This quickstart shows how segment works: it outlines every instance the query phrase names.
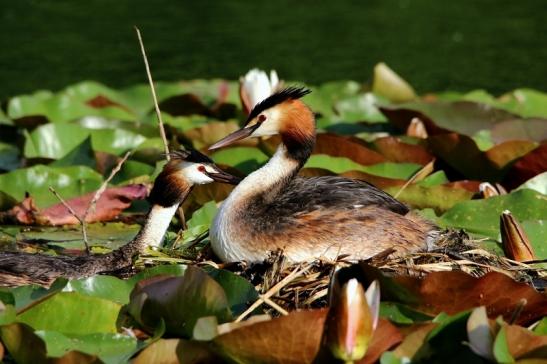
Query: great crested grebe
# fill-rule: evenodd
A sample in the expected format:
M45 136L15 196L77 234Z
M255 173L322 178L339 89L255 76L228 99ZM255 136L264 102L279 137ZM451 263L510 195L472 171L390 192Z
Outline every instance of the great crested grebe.
M381 190L365 182L333 176L307 178L295 177L310 156L315 143L315 114L299 99L310 92L308 89L291 87L278 91L255 106L249 115L245 126L211 146L210 150L219 148L245 138L280 134L281 142L276 152L267 164L249 175L237 186L222 204L211 226L210 235L213 251L224 261L230 262L244 260L252 262L262 261L268 257L271 251L282 249L287 258L293 262L313 260L321 257L333 259L345 254L351 260L366 259L389 248L399 252L418 250L430 248L439 232L433 224L410 212L406 206Z
M0 286L12 286L31 283L49 285L58 277L73 278L80 278L103 272L111 272L131 265L133 257L140 252L147 246L159 247L174 215L178 207L186 198L194 185L205 184L215 181L234 184L239 183L239 178L231 175L221 170L206 156L196 151L177 151L170 153L171 158L156 179L148 199L151 205L144 224L133 240L121 247L109 253L83 256L54 256L17 252L6 252L0 253Z

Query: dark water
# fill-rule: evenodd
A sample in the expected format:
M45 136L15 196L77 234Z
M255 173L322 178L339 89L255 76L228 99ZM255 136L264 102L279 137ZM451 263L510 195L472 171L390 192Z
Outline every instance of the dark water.
M410 81L420 92L453 89L457 91L483 87L496 94L522 85L547 90L547 2L543 0L466 0L452 1L396 0L318 1L305 0L235 1L166 1L97 0L77 1L55 0L0 0L0 98L41 88L58 89L68 84L85 79L95 79L117 88L146 80L132 25L138 25L142 30L155 78L166 80L221 77L234 79L251 67L276 68L284 78L315 83L337 79L369 80L372 65L383 60Z

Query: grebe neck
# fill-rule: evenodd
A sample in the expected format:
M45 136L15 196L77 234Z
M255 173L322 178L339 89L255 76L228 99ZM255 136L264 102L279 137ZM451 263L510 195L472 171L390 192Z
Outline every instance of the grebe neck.
M269 161L263 166L250 174L237 185L225 202L233 202L237 201L241 202L245 205L254 203L255 198L259 198L269 201L273 200L282 189L291 181L301 168L300 163L294 159L290 157L287 147L282 143L278 147L275 153ZM243 207L239 202L238 206Z
M160 203L154 203L149 211L144 224L133 240L134 246L143 247L147 246L154 247L159 247L162 245L163 239L172 219L176 212L182 200L183 202L190 192L192 188L187 188L184 192L179 194L178 198L169 206L164 206Z

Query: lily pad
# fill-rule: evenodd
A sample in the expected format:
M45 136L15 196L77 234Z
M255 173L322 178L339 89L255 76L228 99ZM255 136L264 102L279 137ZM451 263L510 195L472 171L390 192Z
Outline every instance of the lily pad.
M461 228L497 239L499 235L499 217L504 210L510 210L513 215L520 221L531 220L547 220L547 196L541 194L531 190L523 189L507 195L497 196L483 200L475 200L460 202L440 217L439 222L446 226Z
M56 331L66 334L86 334L103 332L104 333L117 333L116 322L121 306L121 305L111 301L100 298L84 295L74 292L59 292L25 310L17 316L17 321L27 324L37 330Z
M132 293L128 309L130 313L135 319L146 327L151 328L157 327L162 319L165 323L167 332L176 335L181 335L188 338L192 336L194 326L198 318L208 316L216 316L220 322L227 322L231 317L227 296L220 285L199 268L189 266L182 277L159 277L139 282Z
M126 363L134 353L138 351L142 345L133 337L116 333L101 333L82 335L67 335L59 332L51 331L35 331L35 334L43 340L46 346L47 355L50 357L60 357L73 350L92 355L96 355L106 364L117 364Z
M38 207L45 207L60 202L48 189L51 185L64 199L81 195L99 188L102 182L102 176L90 168L82 166L60 167L50 167L42 165L38 165L28 168L15 170L5 174L0 174L0 189L20 202L27 192L33 196Z

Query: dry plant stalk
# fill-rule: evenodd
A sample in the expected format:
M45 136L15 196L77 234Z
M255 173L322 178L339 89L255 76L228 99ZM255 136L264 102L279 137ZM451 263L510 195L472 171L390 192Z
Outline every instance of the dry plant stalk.
M165 156L168 161L170 160L168 143L167 140L163 122L160 111L153 81L149 65L140 31L136 25L134 28L137 34L138 39L144 61L146 71L151 90L152 95L157 116L160 134L164 145L165 151Z
M50 186L49 189L60 201L67 209L71 215L77 219L81 226L83 239L85 247L86 252L89 256L90 252L87 231L87 224L86 220L89 213L96 208L96 205L98 201L107 188L108 184L121 168L123 164L127 159L132 152L127 152L121 160L117 164L112 170L108 178L104 181L100 187L95 193L84 213L80 218L72 208L57 192L54 188Z
M137 35L142 54L149 83L153 99L156 115L157 115L159 131L164 145L165 155L166 160L169 161L170 159L169 148L164 126L158 102L154 84L151 73L146 53L141 34L139 28L135 26L135 30ZM186 221L183 209L180 206L177 210L178 215L183 229L186 229Z
M66 207L70 214L74 216L79 222L81 226L84 243L86 252L89 256L90 250L89 245L87 239L87 234L86 225L84 221L82 219L72 208L58 193L52 186L49 186L49 190L57 197L62 204Z
M431 161L424 166L418 171L408 180L405 183L393 197L396 198L412 183L419 181L423 179L433 172L434 168L435 159L434 157Z

